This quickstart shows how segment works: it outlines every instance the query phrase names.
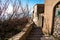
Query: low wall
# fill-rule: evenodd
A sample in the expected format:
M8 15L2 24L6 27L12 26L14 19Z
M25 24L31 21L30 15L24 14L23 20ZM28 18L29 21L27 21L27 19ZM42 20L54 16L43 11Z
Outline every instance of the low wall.
M32 28L32 24L34 23L29 23L29 25L28 23L22 31L11 38L7 39L10 40L25 40L26 39L26 35L27 37Z

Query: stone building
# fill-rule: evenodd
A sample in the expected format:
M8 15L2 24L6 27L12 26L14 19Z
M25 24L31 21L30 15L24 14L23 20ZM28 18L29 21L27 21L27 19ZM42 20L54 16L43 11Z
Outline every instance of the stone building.
M33 20L34 22L38 27L42 27L43 22L42 18L43 19L41 15L39 15L44 13L44 4L36 4L33 9L33 17L34 15Z
M50 0L45 0L45 4L38 4L34 6L34 13L35 17L33 18L36 18L37 21L35 21L36 25L42 26L43 24L43 29L42 30L44 34L49 35L54 34L52 35L60 34L60 26L59 28L60 24L60 0L52 0L48 1ZM43 18L41 17L44 17L44 23L42 20ZM41 16L41 14L42 14L42 15Z
M59 33L60 35L60 0L52 0L48 1L50 0L45 0L45 6L44 19L43 32L47 35L51 34L55 35L59 35L60 37Z

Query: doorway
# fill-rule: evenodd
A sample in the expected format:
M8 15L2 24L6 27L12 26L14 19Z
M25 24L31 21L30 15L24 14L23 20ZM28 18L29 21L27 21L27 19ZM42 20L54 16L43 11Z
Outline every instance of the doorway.
M53 26L52 30L53 28L53 35L56 37L60 37L60 2L58 2L55 6L53 12L53 22L52 20L53 24L51 25Z

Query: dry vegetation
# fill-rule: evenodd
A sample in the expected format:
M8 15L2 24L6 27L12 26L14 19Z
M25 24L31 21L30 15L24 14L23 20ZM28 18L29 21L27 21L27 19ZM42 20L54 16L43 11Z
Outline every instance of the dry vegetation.
M2 37L2 39L11 37L16 34L22 31L22 30L28 22L28 19L26 18L22 18L20 19L9 20L11 21L8 20L3 22L1 20L0 25L0 37Z
M22 18L19 18L17 17L16 19L15 17L12 16L16 16L19 13L17 11L19 9L19 6L16 8L17 5L16 5L16 0L15 1L13 5L13 9L15 9L13 10L13 14L12 15L10 15L9 19L6 19L6 20L3 18L4 15L6 10L7 10L9 3L10 0L6 0L6 2L5 3L4 6L2 7L3 9L0 9L0 40L5 40L5 39L9 38L22 31L22 30L28 22L29 17L28 17L29 11L27 13L24 10L26 9L23 9L23 7L21 6L21 1L20 0L18 0L19 3L22 10L22 11L24 15L23 16ZM28 3L26 7L27 7L27 10L28 10ZM1 4L1 0L0 0L0 4ZM2 18L1 15L2 15ZM1 8L1 6L0 7ZM14 14L16 14L14 15ZM21 14L20 15L21 16ZM3 14L3 15L2 15ZM12 19L13 18L13 19ZM2 21L3 20L3 21Z

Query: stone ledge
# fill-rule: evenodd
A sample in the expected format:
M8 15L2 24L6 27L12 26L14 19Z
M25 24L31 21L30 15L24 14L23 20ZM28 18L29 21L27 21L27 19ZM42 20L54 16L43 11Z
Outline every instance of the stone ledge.
M31 24L27 24L26 26L22 31L11 38L7 39L10 40L25 40L27 35L28 35L32 28L32 22Z

